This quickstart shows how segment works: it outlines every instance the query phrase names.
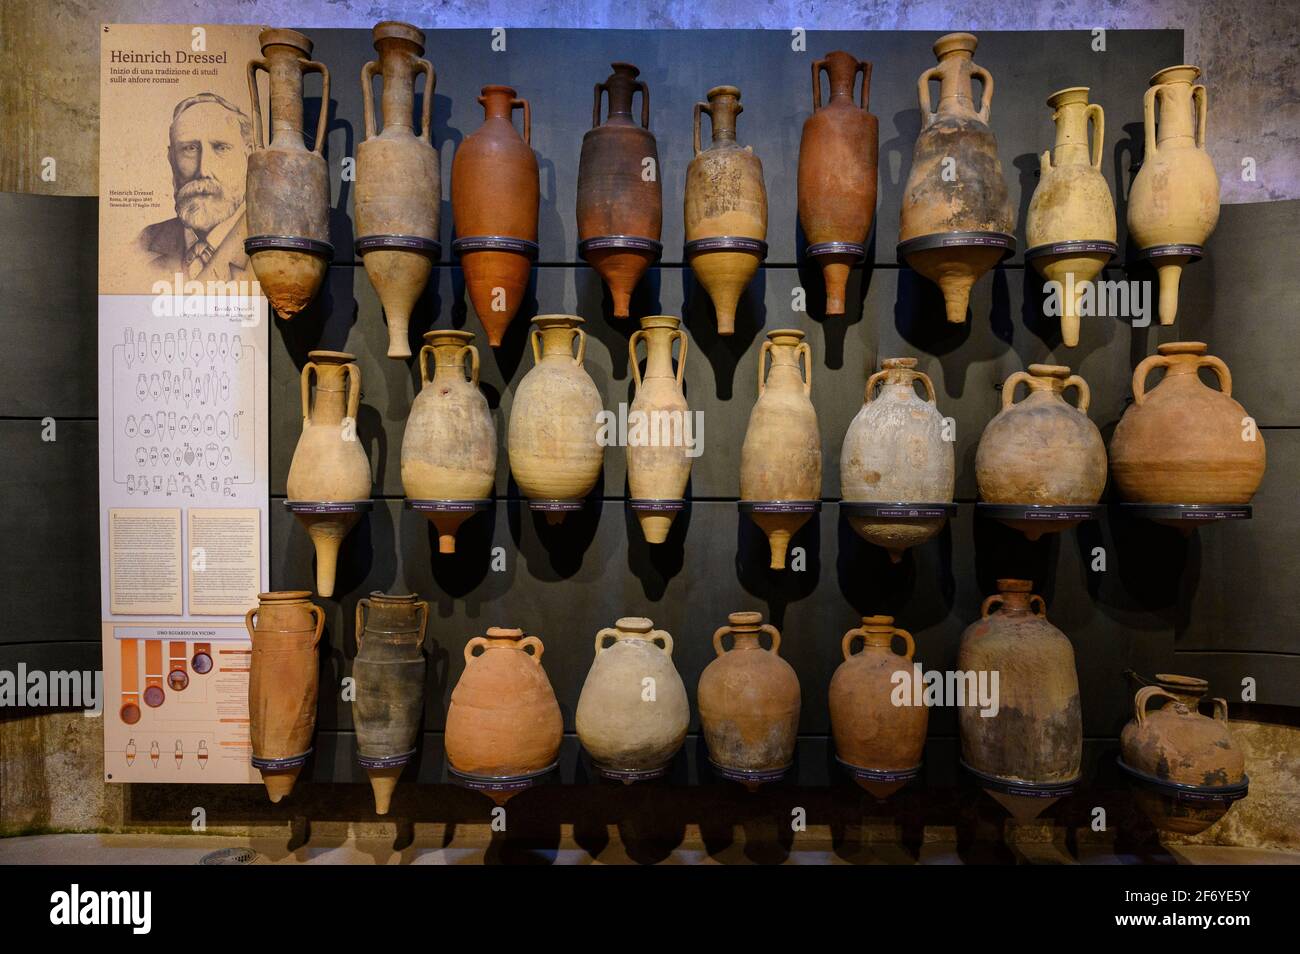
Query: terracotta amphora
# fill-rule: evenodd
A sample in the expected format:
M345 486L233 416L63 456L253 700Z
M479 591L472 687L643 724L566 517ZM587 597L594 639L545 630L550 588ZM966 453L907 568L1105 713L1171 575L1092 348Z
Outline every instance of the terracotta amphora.
M309 591L283 591L258 594L259 605L246 613L245 622L252 644L248 691L252 764L260 770L270 801L278 802L290 793L312 749L316 715L319 673L318 647L325 621L324 612L310 600Z
M894 675L899 672L908 673L908 687L913 676L914 639L909 632L896 627L891 616L862 617L862 625L845 633L840 644L844 660L836 669L829 687L829 710L837 758L848 767L861 787L883 800L919 773L928 725L928 707L912 704L912 692L906 692L904 705L895 704L900 689ZM898 655L893 648L895 638L903 644L904 652ZM860 638L863 650L854 655L851 647Z
M458 773L481 779L517 779L542 773L555 764L562 739L561 711L541 661L544 648L542 641L520 629L489 627L485 636L471 638L464 648L465 668L452 693L446 724L445 743L449 764Z
M631 503L647 543L662 543L666 540L675 515L683 506L692 463L691 442L699 440L682 388L688 339L675 316L658 315L640 319L640 329L629 338L629 362L635 383L635 395L629 410L627 469ZM645 373L640 371L637 349L641 341L646 343L647 356ZM673 343L679 342L676 371L673 366Z
M1159 317L1161 325L1172 325L1177 314L1179 280L1183 266L1201 257L1201 248L1217 224L1220 206L1218 175L1205 146L1207 110L1206 86L1195 82L1201 71L1193 65L1178 65L1154 73L1144 97L1145 146L1141 166L1131 186L1127 209L1127 224L1133 242L1157 268L1159 284Z
M1108 183L1100 171L1104 149L1104 114L1100 105L1088 103L1088 87L1072 87L1054 93L1046 101L1057 129L1054 149L1043 152L1040 159L1040 176L1028 209L1026 227L1028 245L1026 257L1046 280L1059 283L1060 317L1062 337L1065 346L1077 346L1079 339L1078 303L1086 283L1093 281L1117 251L1115 210ZM1090 154L1088 140L1089 121L1094 131Z
M1229 707L1225 698L1206 699L1210 685L1202 678L1158 673L1155 684L1141 687L1134 698L1134 718L1121 733L1121 751L1124 766L1140 778L1134 798L1158 829L1196 836L1217 822L1245 791L1217 798L1209 796L1235 787L1244 788L1247 783L1243 751L1234 743L1227 721ZM1213 718L1198 711L1206 700L1213 703Z
M407 333L411 312L424 289L441 248L438 243L441 190L439 152L431 145L431 114L437 75L424 54L424 33L409 24L387 20L373 27L374 46L380 59L365 63L361 74L366 138L356 146L355 224L357 235L356 246L385 312L388 328L388 357L403 359L412 356ZM419 137L412 130L415 76L424 73ZM373 76L382 75L382 131L378 131L373 99Z
M916 358L887 358L881 361L881 370L868 378L864 403L847 430L841 453L841 494L844 502L901 503L952 503L955 479L954 441L945 437L945 418L938 411L933 383L925 373L916 371ZM886 548L894 562L899 562L905 549L924 543L941 530L948 518L914 519L851 515L848 520L857 533L872 544ZM916 392L918 382L925 389L924 400Z
M532 264L538 250L539 169L531 144L531 111L528 101L517 96L514 88L501 85L484 86L478 100L485 110L485 123L461 143L454 156L452 172L452 207L456 239L453 246L459 258L469 296L491 346L498 347L527 290ZM523 138L511 123L515 108L523 109Z
M357 739L358 761L369 774L377 815L387 814L398 777L415 752L417 736L421 726L426 669L423 647L429 606L416 595L388 595L377 591L357 602L355 637L358 651L352 671L355 682L353 717Z
M248 79L253 112L254 151L248 157L246 184L246 215L249 235L244 244L257 280L276 313L287 321L313 301L324 279L333 253L328 226L330 189L327 166L322 154L328 122L330 79L325 65L311 60L312 40L291 29L265 29L258 35L263 57L248 63ZM303 74L318 71L322 76L322 93L314 146L307 150L303 137ZM264 145L262 110L256 75L258 69L268 72L270 91L270 144Z
M794 669L778 655L782 636L774 625L764 624L759 612L729 613L728 624L716 630L712 640L716 655L701 674L696 695L710 761L723 776L743 782L752 792L763 782L775 780L785 773L793 761L801 704L800 685ZM763 649L759 634L767 633L771 640L771 649ZM731 650L724 649L723 639L729 632L735 638Z
M1201 342L1176 342L1158 345L1158 354L1144 359L1135 370L1132 379L1133 404L1127 408L1113 434L1110 447L1111 469L1122 497L1133 503L1247 504L1261 483L1266 464L1265 440L1244 409L1232 396L1232 375L1223 360L1208 354L1208 346ZM1218 378L1218 391L1200 380L1200 368L1210 368ZM1162 367L1165 375L1149 392L1145 387L1149 374Z
M976 475L981 501L994 504L1093 505L1099 500L1106 482L1107 462L1105 447L1098 429L1087 414L1091 393L1085 380L1065 366L1031 364L1027 372L1015 372L1005 380L1001 392L1002 409L984 429L976 454ZM1023 531L1032 541L1043 533L1062 530L1078 522L1010 521L1006 523ZM1064 390L1077 387L1078 407L1071 406L1063 397ZM1027 384L1028 394L1022 402L1014 403L1018 384Z
M1002 579L997 582L998 593L985 599L979 620L967 627L960 640L957 669L989 680L997 673L998 687L987 695L996 702L996 715L969 698L959 711L962 760L978 775L987 792L1023 822L1032 819L1068 790L1080 778L1082 742L1081 704L1072 644L1062 632L1047 621L1044 598L1033 593L1030 580Z
M769 539L772 569L784 569L789 538L810 519L821 491L821 447L817 415L811 400L812 352L802 330L782 329L769 332L760 352L758 368L758 398L750 416L741 452L740 493L741 501L784 505L750 509L751 517Z
M718 335L733 335L737 303L766 255L767 201L761 162L750 146L741 147L736 140L736 118L743 111L738 87L720 85L708 91L708 103L696 103L694 118L694 157L688 168L684 196L685 252L695 274L714 304ZM701 113L707 113L711 120L712 144L701 150Z
M866 256L865 244L874 218L877 189L878 119L868 111L872 65L842 51L834 51L812 64L814 112L804 123L800 145L797 178L798 215L808 245L806 254L821 265L826 289L826 315L844 315L846 282L852 265ZM857 73L862 73L861 106L852 101ZM828 73L830 96L823 106L821 72Z
M994 85L990 72L972 62L978 39L970 33L952 33L939 38L932 47L939 63L922 74L918 82L922 127L916 142L901 207L899 256L913 269L942 288L949 322L965 322L971 286L986 272L1015 249L1014 214L998 156L996 139L988 124ZM929 83L939 79L941 86L938 108L932 114ZM981 104L976 110L972 92L972 78L983 81Z
M353 354L332 351L311 351L301 374L303 429L294 452L286 482L289 502L338 503L366 501L370 497L371 477L368 459L357 435L356 418L359 407L361 379ZM360 512L324 508L318 513L295 511L312 539L317 559L317 593L323 597L332 597L340 542L360 519ZM316 382L313 400L311 380L314 373Z
M575 716L577 735L598 769L606 776L629 782L662 775L684 742L689 722L689 708L685 687L672 661L673 639L667 632L654 629L651 619L629 617L617 620L614 627L600 630L595 637L595 658L580 693Z
M595 85L592 128L584 134L579 165L576 214L581 255L595 268L610 289L615 318L628 318L632 292L648 267L658 258L661 250L662 194L656 138L649 130L649 91L646 83L637 79L640 69L629 63L615 62L607 81ZM642 95L640 125L632 116L633 99L638 90ZM608 94L608 115L604 124L599 121L602 93Z
M593 489L599 477L603 461L603 448L598 439L602 406L600 394L583 365L587 337L580 327L584 319L569 315L543 315L535 318L530 338L535 364L516 388L508 424L507 447L512 474L521 492L546 513L547 522L557 524L563 520L566 506L582 500ZM576 357L572 347L577 339Z
M498 447L495 425L486 400L479 386L479 355L470 332L454 330L427 331L419 356L421 388L411 407L401 444L401 477L406 496L412 500L444 502L447 506L423 511L439 533L439 553L455 553L455 535L460 526L490 496L495 479ZM432 377L429 370L430 358L434 361Z

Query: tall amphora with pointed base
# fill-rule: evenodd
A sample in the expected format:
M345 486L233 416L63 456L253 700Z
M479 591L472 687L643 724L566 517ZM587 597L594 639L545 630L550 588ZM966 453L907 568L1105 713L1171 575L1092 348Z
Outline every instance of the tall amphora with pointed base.
M454 157L452 172L452 207L456 237L453 248L459 256L468 294L492 347L498 347L526 292L532 265L538 251L539 169L531 144L531 110L527 100L518 97L513 87L498 85L484 86L478 100L485 110L484 124L462 142ZM514 109L523 109L523 137L511 123Z
M1054 149L1041 154L1039 180L1029 205L1026 225L1028 245L1025 255L1043 277L1059 285L1061 332L1065 345L1072 347L1079 343L1078 301L1087 283L1092 282L1117 251L1115 210L1109 186L1101 172L1104 144L1104 115L1100 105L1088 103L1088 87L1073 87L1056 92L1046 100L1057 128ZM1088 143L1088 126L1091 121L1093 132L1091 154Z
M708 102L695 104L694 127L694 157L688 168L684 195L685 253L695 274L715 305L718 335L733 335L737 303L767 253L767 200L761 163L750 146L740 146L736 138L736 119L743 110L737 86L718 86L708 92ZM701 150L700 114L708 113L712 126L712 144Z
M357 739L357 758L370 778L377 814L386 815L399 776L414 754L422 716L426 667L423 645L429 606L416 595L389 595L376 591L357 602L355 637L358 652L352 668L355 685L353 716Z
M353 355L344 352L312 351L301 375L303 429L292 459L287 480L288 502L342 503L368 500L372 484L369 463L356 431L356 417L359 409L361 378ZM329 512L329 507L318 513L295 511L312 539L317 559L317 593L323 597L332 597L339 549L343 539L360 518L359 512ZM313 399L311 377L316 379Z
M318 647L325 621L323 610L311 602L308 591L283 591L258 594L259 605L246 613L245 622L252 644L248 689L252 765L260 770L270 800L277 803L290 793L311 751L315 725L319 675Z
M1161 70L1153 75L1144 97L1145 146L1142 164L1132 184L1127 209L1127 224L1134 243L1157 269L1159 282L1159 318L1162 325L1173 324L1177 312L1179 283L1183 266L1202 257L1202 247L1217 224L1220 207L1219 181L1206 147L1207 94L1205 86L1195 82L1201 71L1196 66L1180 65Z
M254 150L247 162L246 214L249 234L244 244L259 284L277 313L284 319L291 319L314 299L325 277L333 253L328 227L330 192L328 170L322 154L328 122L329 74L324 64L310 60L313 43L304 35L291 29L267 29L258 34L263 56L248 63L248 78L253 111ZM303 139L303 74L316 71L322 75L323 89L314 145L308 150ZM264 146L262 110L256 74L259 69L269 73L271 140Z
M631 295L641 277L661 252L662 190L656 139L649 129L649 90L646 83L637 79L639 68L629 63L615 62L607 81L595 85L592 128L584 135L578 171L577 218L580 254L595 268L610 289L615 318L629 317ZM635 93L642 94L639 125L631 113ZM609 106L605 123L600 122L601 94L607 94Z
M750 416L741 452L740 500L760 505L750 508L751 517L769 539L772 569L784 569L789 538L810 519L821 493L821 450L817 414L810 399L812 355L802 330L782 329L769 332L760 352L758 371L759 396Z
M846 282L852 265L866 256L865 246L874 217L877 189L878 119L868 111L872 65L842 51L834 51L812 65L814 113L804 122L800 146L798 170L798 216L808 243L806 254L821 266L826 288L826 315L844 315ZM823 106L821 72L829 74L830 96ZM861 106L852 101L857 74L862 73Z
M989 123L994 84L992 74L972 61L978 38L968 33L951 33L942 37L932 46L939 63L922 74L918 82L922 127L916 142L901 207L899 257L921 275L941 286L949 322L964 323L972 285L986 272L1015 250L1014 215L998 154L996 140ZM940 99L935 111L931 112L930 81L940 81ZM976 109L973 98L972 78L983 81L981 105Z
M690 442L698 442L702 436L696 432L682 388L688 339L677 317L661 315L641 318L640 329L629 338L629 362L635 382L635 396L630 406L627 463L631 504L648 543L664 543L677 512L682 509L692 461ZM644 340L647 352L646 371L642 374L639 367L638 346ZM676 371L673 366L673 343L679 341Z
M361 74L366 139L357 145L355 213L357 235L356 246L385 312L389 336L388 357L410 358L408 331L411 312L424 289L440 249L438 239L441 191L440 158L431 143L431 117L436 74L424 54L424 33L409 24L386 20L373 27L374 46L380 59L366 63ZM424 79L419 136L413 131L414 82L422 72ZM382 76L382 131L378 131L373 99L373 78L377 72Z
M479 385L479 356L470 332L451 330L427 331L419 356L421 389L412 405L403 436L401 452L401 476L406 497L416 500L445 502L446 506L424 511L439 533L439 553L454 553L457 528L474 512L475 506L490 497L495 478L497 459L497 436L490 410Z

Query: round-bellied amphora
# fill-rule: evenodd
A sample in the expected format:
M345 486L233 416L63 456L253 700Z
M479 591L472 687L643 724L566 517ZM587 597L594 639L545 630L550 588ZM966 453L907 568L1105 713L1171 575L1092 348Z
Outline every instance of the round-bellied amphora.
M628 616L596 634L595 658L580 693L576 713L576 732L601 775L627 783L661 776L684 742L689 722L689 707L683 683L672 661L673 639L667 632L654 629L651 619Z
M248 79L253 112L254 150L248 158L246 185L246 215L249 235L244 244L257 280L277 314L287 321L313 301L324 279L333 253L328 226L330 193L328 171L322 154L327 126L330 83L327 67L310 59L313 45L308 37L291 29L265 29L258 35L263 57L248 62ZM308 150L303 139L303 74L318 71L322 76L322 93L314 146ZM271 136L269 144L264 144L262 110L256 75L259 68L269 75Z
M248 690L252 765L260 770L270 800L277 803L290 793L311 751L315 725L319 675L318 647L325 621L323 610L311 602L308 591L281 591L258 594L259 605L246 612L245 625L252 643Z
M687 441L699 439L692 426L689 409L682 388L688 339L675 316L658 315L640 319L640 329L629 338L629 362L635 383L635 395L629 410L627 465L630 504L648 543L664 543L677 512L683 509L685 489L689 479L692 459ZM646 371L641 374L637 350L643 340L647 350ZM673 342L679 342L676 370L673 366Z
M388 327L388 357L410 358L408 331L411 312L425 287L441 248L438 241L441 194L439 153L431 145L431 113L437 74L424 57L424 33L411 25L395 21L384 21L373 27L373 40L379 59L365 63L361 75L365 137L356 147L356 192L355 197L356 247L383 307ZM414 82L422 72L424 77L419 136L413 131ZM381 132L376 121L372 85L376 72L383 77Z

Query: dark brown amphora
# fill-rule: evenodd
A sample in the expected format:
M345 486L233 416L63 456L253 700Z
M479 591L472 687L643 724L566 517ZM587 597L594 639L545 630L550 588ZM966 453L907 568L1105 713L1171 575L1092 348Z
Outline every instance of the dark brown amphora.
M437 75L428 60L423 59L424 33L411 25L388 20L373 27L374 46L380 59L366 63L361 74L366 138L356 150L356 248L382 304L388 327L388 357L403 359L412 355L407 333L411 312L422 293L440 250L438 239L441 187L439 156L431 144L430 118ZM419 136L413 131L414 80L422 72L425 77ZM382 132L377 132L372 86L375 72L382 74Z
M356 694L353 709L359 763L366 768L372 787L377 815L387 814L391 797L404 766L413 756L421 723L426 667L423 645L429 606L414 594L392 596L375 592L357 602L355 635L358 651L353 667Z
M244 244L261 289L277 313L287 321L302 310L316 297L333 254L328 225L330 190L327 166L321 153L327 128L330 81L325 64L310 60L312 42L304 35L291 29L267 29L258 34L263 56L248 63L248 79L253 112L254 152L249 156L247 168L246 213L249 235ZM314 147L307 150L303 137L303 74L321 72L323 85ZM255 72L260 69L269 73L271 142L264 146L262 111Z
M492 348L500 345L509 324L522 303L538 248L539 170L531 145L531 111L528 101L517 97L515 89L502 85L484 86L478 100L485 110L485 123L463 141L452 163L452 207L456 236L453 249L459 257L468 293ZM522 139L512 124L512 112L520 107L524 114Z
M609 79L594 86L593 127L584 135L578 172L577 217L580 253L596 270L610 288L615 318L629 317L631 293L648 267L661 252L662 195L656 139L649 129L649 91L645 82L637 80L639 69L630 63L615 62ZM640 126L631 112L634 96L639 90L642 96ZM605 123L600 124L601 93L608 93L609 110Z
M845 288L850 268L867 254L865 245L873 222L877 191L878 119L867 111L870 92L871 64L842 51L834 51L812 65L814 113L804 122L798 164L798 214L808 245L806 253L822 267L826 290L826 315L843 315L845 310ZM821 76L823 71L829 75L830 97L823 106ZM862 73L861 106L852 101L857 73Z

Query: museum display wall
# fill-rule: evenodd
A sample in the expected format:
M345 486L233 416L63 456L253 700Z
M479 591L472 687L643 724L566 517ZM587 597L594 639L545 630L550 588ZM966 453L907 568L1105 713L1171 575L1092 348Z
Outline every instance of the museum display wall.
M1178 31L1108 31L1105 53L1091 51L1089 33L981 33L974 59L997 80L989 117L1014 220L1015 252L974 281L964 322L950 321L941 288L900 262L900 213L920 124L916 77L933 66L936 33L809 33L802 53L783 31L510 31L508 52L491 53L487 32L425 30L425 56L438 72L430 132L441 159L440 255L412 312L406 341L392 332L356 245L358 184L340 171L365 137L361 66L374 57L369 30L311 30L312 56L332 73L323 153L329 178L328 240L335 252L310 303L272 328L270 349L271 589L309 591L324 614L313 752L298 783L363 782L354 705L340 699L343 680L356 674L358 601L372 593L415 594L428 601L426 686L416 752L394 795L395 813L415 809L410 784L448 783L448 701L466 669L465 642L502 626L540 638L563 729L553 786L601 782L576 735L578 699L592 665L595 634L633 616L669 633L690 711L685 744L658 787L730 785L708 761L697 689L729 613L754 610L780 631L780 654L798 678L800 702L792 768L779 785L856 792L834 755L829 689L846 632L883 615L910 634L925 670L959 668L959 642L1001 580L1027 580L1073 648L1082 736L1080 783L1053 812L1074 820L1129 785L1114 760L1142 678L1170 672L1205 678L1235 719L1293 722L1300 691L1292 579L1297 529L1288 491L1300 470L1300 400L1290 379L1300 349L1284 325L1300 281L1283 263L1295 254L1297 202L1224 206L1201 259L1184 268L1173 326L1160 326L1154 296L1146 328L1119 317L1082 317L1076 347L1064 344L1061 320L1044 315L1043 278L1025 256L1029 204L1056 132L1049 95L1080 86L1106 116L1099 168L1116 206L1118 254L1101 277L1158 282L1125 225L1134 175L1143 154L1143 95L1152 74L1183 61ZM41 541L40 560L11 558L2 583L11 603L40 602L41 623L0 640L6 667L98 668L98 550L95 529L94 200L0 196L0 231L26 240L0 269L11 302L10 381L0 416L8 447L0 472L12 498L41 505L5 508L0 532ZM1033 540L978 509L977 450L1010 376L1034 364L1067 366L1091 391L1087 414L1108 447L1131 398L1133 369L1162 343L1201 341L1232 370L1232 395L1256 421L1269 453L1252 516L1175 529L1122 509L1112 475L1095 518ZM603 410L634 400L628 341L645 315L679 316L688 341L682 389L691 411L701 413L703 454L693 460L684 502L662 543L648 544L629 489L625 448L606 447L593 491L558 523L533 508L511 472L507 427L533 356L530 321L538 315L581 316L586 369ZM887 358L911 358L932 383L938 413L955 421L953 513L940 531L894 558L856 533L841 508L841 448L869 378ZM540 174L536 261L499 346L490 347L454 248L453 157L482 122L481 87L506 83L530 104L530 143ZM662 254L635 287L625 319L598 273L579 255L578 166L592 95L616 62L635 63L646 86L662 191ZM871 63L869 109L880 121L877 203L864 261L848 271L842 315L829 315L821 262L808 254L796 202L801 127L811 111L810 66L834 49ZM490 502L456 529L454 553L440 553L439 530L405 502L402 437L422 381L418 358L392 359L403 343L416 353L426 330L471 331L498 446ZM739 298L732 334L720 334L716 304L687 260L683 206L695 105L724 83L740 89L735 138L761 161L767 213L765 257ZM742 507L742 444L757 394L765 335L782 328L802 332L821 454L819 505L790 538L782 570L761 527ZM361 383L355 430L370 471L372 504L342 538L331 588L324 585L307 526L283 504L294 496L290 466L302 431L302 367L321 350L353 355ZM976 785L960 768L957 710L931 708L922 769L903 794L917 817L952 818L951 791ZM13 419L56 417L57 445ZM314 130L322 104L309 77L303 127ZM1254 704L1239 705L1244 678L1255 681ZM418 802L420 816L439 817L438 799ZM1209 137L1214 137L1214 77L1209 78ZM142 795L142 817L165 796Z

